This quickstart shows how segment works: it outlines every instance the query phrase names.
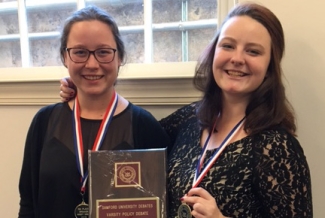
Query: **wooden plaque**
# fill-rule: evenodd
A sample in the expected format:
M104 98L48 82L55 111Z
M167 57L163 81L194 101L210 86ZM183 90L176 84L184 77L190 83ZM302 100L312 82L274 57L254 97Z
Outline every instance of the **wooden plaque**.
M90 218L100 218L115 217L129 218L133 217L152 218L166 218L166 149L143 149L141 150L123 150L101 151L89 152L89 200Z

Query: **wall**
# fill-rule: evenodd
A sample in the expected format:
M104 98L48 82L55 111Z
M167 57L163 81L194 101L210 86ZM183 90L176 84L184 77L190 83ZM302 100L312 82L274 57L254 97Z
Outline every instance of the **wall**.
M325 91L324 85L325 77L325 20L323 16L325 5L325 1L313 0L260 0L259 2L269 7L280 19L285 30L286 40L286 54L283 64L289 97L296 110L298 119L298 129L299 139L303 147L311 168L314 208L314 217L319 218L325 217L325 209L323 204L325 177L325 157L325 146L323 138L325 127L325 99L324 95ZM0 125L1 136L0 143L3 152L1 152L0 178L1 190L0 201L1 217L16 217L19 197L17 187L23 149L24 138L31 119L40 106L21 104L15 106L7 105L3 101L15 101L16 95L24 95L11 84L4 88L4 84L0 83L0 113L1 120ZM165 81L167 87L152 87L139 94L143 96L134 97L134 93L128 93L128 90L123 90L130 98L143 105L154 113L157 117L161 117L197 97L197 93L189 91L190 86L182 87L177 85L182 79L174 83L170 81ZM49 97L52 101L58 101L58 82L51 82L51 93ZM163 96L152 96L152 91L159 93L161 90ZM32 83L27 85L34 89L37 84ZM168 94L166 100L158 100ZM159 101L152 104L149 102L157 100ZM131 87L137 85L136 81ZM145 96L150 95L149 100ZM36 91L35 95L41 94ZM27 101L31 99L23 98ZM169 98L172 103L168 103ZM9 89L12 93L8 94Z

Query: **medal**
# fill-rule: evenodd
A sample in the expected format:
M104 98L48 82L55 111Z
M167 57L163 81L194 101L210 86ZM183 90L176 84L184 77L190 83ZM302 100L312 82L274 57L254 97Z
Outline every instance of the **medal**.
M242 126L244 122L245 118L245 117L239 121L226 137L222 142L220 146L217 148L212 157L208 162L206 166L202 169L205 156L208 149L208 143L217 123L215 121L214 125L205 142L200 156L198 160L198 164L197 165L193 182L192 187L193 188L197 187L200 182L201 182L203 178L208 172L212 166L231 140ZM189 205L182 203L179 207L177 213L178 214L177 218L190 218L192 217L191 213L191 209Z
M89 218L89 206L85 203L84 199L84 195L86 190L86 184L88 177L88 171L84 172L83 160L84 154L82 136L80 117L80 110L77 95L75 101L72 112L73 116L72 123L73 121L74 135L74 145L76 156L76 160L79 172L81 176L81 190L80 194L82 195L82 202L76 206L74 213L76 218ZM114 91L112 99L110 101L100 126L94 143L91 151L98 151L103 143L107 130L112 119L115 111L118 104L118 97L116 92Z
M89 216L89 208L88 204L86 204L83 200L82 203L76 206L74 213L75 214L75 218L88 218Z
M244 123L245 117L239 121L226 137L222 142L218 148L216 150L206 166L202 169L204 160L208 146L208 143L212 134L214 129L215 129L216 121L214 125L214 126L209 134L207 139L204 145L201 153L201 157L199 158L195 173L195 174L192 187L193 188L197 187L200 182L201 182L203 178L208 172L212 166L216 161L231 140L236 134Z
M190 206L184 203L182 203L178 208L177 215L178 213L178 218L190 218L192 217L191 212L191 210Z

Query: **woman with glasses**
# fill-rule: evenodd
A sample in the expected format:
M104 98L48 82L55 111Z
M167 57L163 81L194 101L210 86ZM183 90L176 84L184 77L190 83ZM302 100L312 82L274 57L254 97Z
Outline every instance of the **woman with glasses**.
M134 105L115 92L115 85L120 67L123 63L125 58L125 49L117 26L113 18L104 11L96 7L87 7L74 13L65 22L61 37L60 53L62 62L67 69L78 94L74 99L68 102L55 104L42 108L35 116L30 126L26 140L24 156L19 185L20 195L20 206L19 217L40 218L57 218L88 217L87 212L76 214L77 210L82 211L87 209L88 200L87 179L87 164L88 150L112 150L133 149L164 148L169 145L169 138L160 125L150 113Z

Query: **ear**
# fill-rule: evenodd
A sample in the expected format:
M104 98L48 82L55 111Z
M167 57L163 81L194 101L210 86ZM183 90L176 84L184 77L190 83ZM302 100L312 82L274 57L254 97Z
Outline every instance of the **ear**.
M120 58L118 60L118 64L117 62L118 66L117 71L117 75L119 75L120 67L122 66L122 62Z
M64 65L67 69L67 53L65 51L64 56Z
M118 68L120 68L122 64L122 62L120 58L118 60Z

